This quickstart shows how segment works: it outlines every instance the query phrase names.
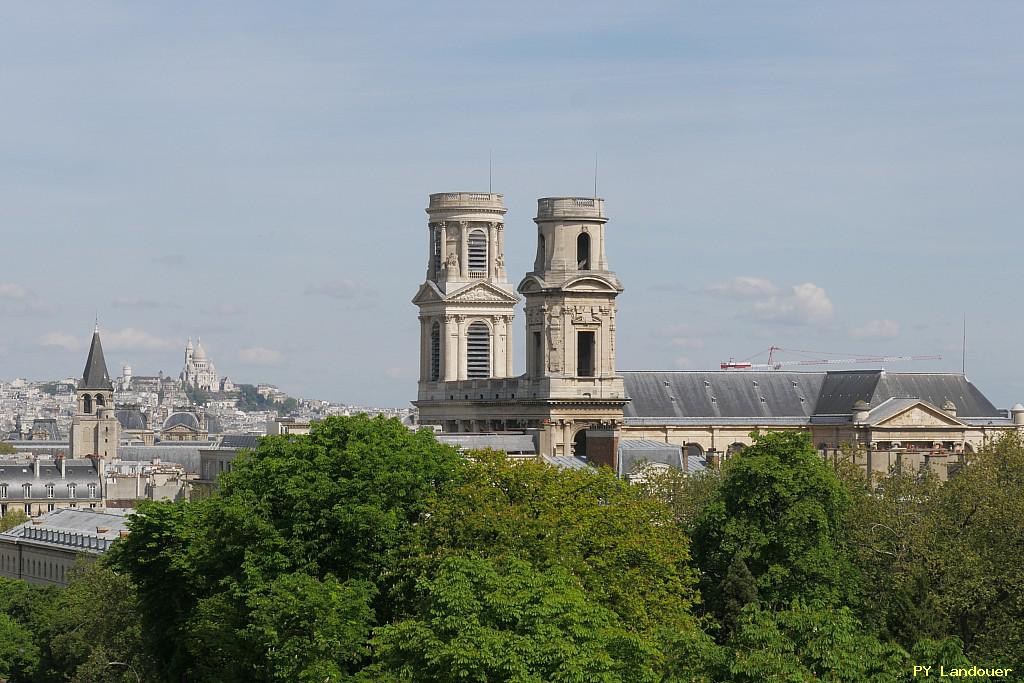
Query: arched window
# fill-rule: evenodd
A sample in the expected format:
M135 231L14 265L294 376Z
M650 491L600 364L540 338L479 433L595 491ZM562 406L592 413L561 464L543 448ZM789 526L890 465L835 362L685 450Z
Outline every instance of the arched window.
M95 397L95 401L97 408L102 407L106 404L104 398L102 394L97 394Z
M591 270L591 242L589 234L585 232L581 232L577 239L577 262L579 270Z
M582 458L587 458L587 447L586 429L582 429L576 434L573 441L572 450L573 450L572 454L577 457Z
M430 364L429 377L430 381L439 381L440 377L441 330L439 322L435 321L431 326L430 343Z
M545 236L542 234L538 234L538 242L537 255L535 261L535 271L543 271L545 267L546 253L546 249Z
M484 323L478 320L469 326L467 336L467 376L472 379L490 377L490 361L491 349L489 327Z
M92 396L85 393L83 403L83 410L85 414L92 414Z
M470 232L468 240L468 265L471 275L486 275L488 252L487 236L483 230L478 229Z

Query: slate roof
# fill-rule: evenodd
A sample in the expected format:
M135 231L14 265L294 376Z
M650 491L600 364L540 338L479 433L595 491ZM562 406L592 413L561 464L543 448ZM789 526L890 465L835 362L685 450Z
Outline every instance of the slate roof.
M176 426L183 426L193 431L197 432L201 431L198 419L193 413L185 412L177 412L171 414L164 422L162 429L167 430Z
M210 449L216 446L216 442L204 441L188 441L156 444L149 446L118 446L117 451L117 457L124 460L151 462L154 458L159 458L162 462L177 463L183 465L187 473L198 473L200 469L200 449Z
M502 433L488 434L454 433L446 433L436 435L439 442L455 446L462 449L477 450L489 449L497 451L503 451L511 455L533 455L537 453L533 437L529 434Z
M258 435L247 434L243 435L235 434L231 434L222 436L219 446L220 449L256 449L262 436Z
M31 545L65 549L96 554L105 551L120 535L121 531L128 531L127 522L127 511L119 509L64 508L47 512L33 520L21 524L0 535L0 540ZM100 527L105 531L97 531Z
M78 498L86 498L84 492L89 484L100 484L100 475L92 460L86 459L65 459L65 476L61 477L60 469L53 460L40 460L39 477L35 477L35 467L33 462L18 456L8 456L0 460L0 483L8 484L8 499L21 498L20 486L32 483L33 487L33 499L46 497L45 488L46 484L54 484L55 499L69 499L68 484L75 484Z
M682 471L682 450L681 446L651 440L637 439L624 439L619 442L617 464L618 476L624 477L633 473L641 463L663 464Z
M814 404L826 373L711 371L656 372L623 372L626 393L631 400L624 409L625 418L747 418L752 417L773 418L796 417L807 419L813 412Z
M996 408L964 375L957 373L893 373L880 370L853 370L823 372L745 371L622 372L626 393L631 400L624 409L625 424L643 424L642 420L686 424L715 420L724 424L731 420L761 422L768 424L805 424L809 421L828 421L830 416L850 416L854 402L864 400L873 408L892 398L909 398L922 400L935 406L941 406L948 400L955 403L960 421L970 417L1005 418L1007 413Z
M82 379L78 384L78 389L96 389L112 391L113 387L106 366L98 329L93 335Z
M148 428L147 419L144 413L139 408L124 408L115 410L115 415L122 428L126 430L145 430Z
M542 455L542 461L547 464L564 469L591 470L593 469L587 462L574 456L554 455Z

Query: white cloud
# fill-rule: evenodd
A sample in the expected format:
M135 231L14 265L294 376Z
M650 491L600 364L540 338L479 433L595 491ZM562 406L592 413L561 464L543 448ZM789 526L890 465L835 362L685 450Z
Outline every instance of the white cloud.
M263 347L257 346L241 349L239 352L239 358L246 363L265 365L270 365L279 362L281 358L281 353L275 350Z
M31 290L15 283L0 283L0 312L10 315L31 315L49 312L49 307Z
M343 299L345 300L377 295L375 291L366 287L360 283L350 280L343 280L335 282L317 285L310 285L305 288L304 294L309 295L322 295L337 299Z
M30 295L30 291L19 285L12 283L2 283L0 286L0 299L17 300L22 300L28 298Z
M101 337L104 347L111 350L146 351L173 350L179 346L172 340L161 338L142 330L131 328L126 328L119 330L101 330Z
M70 335L57 332L53 332L42 335L39 339L39 343L44 346L61 348L67 351L75 351L80 350L83 346L82 340Z
M833 305L824 289L812 282L792 286L790 292L773 296L756 301L753 306L753 313L760 319L801 324L818 323L828 320L833 315Z
M727 282L710 285L706 288L706 292L716 296L745 299L775 296L778 290L775 284L768 279L751 276L737 276Z
M900 333L900 325L896 321L885 319L871 320L858 327L850 329L850 336L855 338L870 339L889 339L897 337Z

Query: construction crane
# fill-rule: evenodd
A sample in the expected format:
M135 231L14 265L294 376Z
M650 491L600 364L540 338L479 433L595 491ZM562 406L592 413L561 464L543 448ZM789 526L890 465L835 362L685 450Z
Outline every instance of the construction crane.
M720 364L720 368L725 370L767 369L778 370L784 367L797 366L813 366L847 364L875 364L902 361L913 361L942 360L941 356L936 355L872 356L865 355L848 358L825 359L816 358L786 361L775 361L774 357L776 352L788 350L773 345L768 350L769 355L767 363L753 363L748 360L736 361L732 358L728 361ZM824 352L803 351L789 350L792 353L818 353L824 355L829 355Z

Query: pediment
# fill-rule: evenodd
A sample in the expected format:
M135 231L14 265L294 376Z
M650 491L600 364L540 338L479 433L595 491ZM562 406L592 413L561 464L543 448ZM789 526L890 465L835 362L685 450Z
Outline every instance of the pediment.
M899 411L872 424L873 427L960 427L964 426L962 422L929 404L921 401Z
M517 289L520 293L525 294L542 291L547 288L546 283L541 279L535 275L527 275L520 283Z
M444 299L444 295L433 282L428 281L421 285L417 293L412 300L413 304L419 305L427 303L439 302Z
M499 304L515 304L519 301L518 297L487 282L477 282L455 291L444 298L447 303L476 303Z
M564 291L618 293L623 289L618 283L595 275L584 275L573 279L565 283L562 288Z

